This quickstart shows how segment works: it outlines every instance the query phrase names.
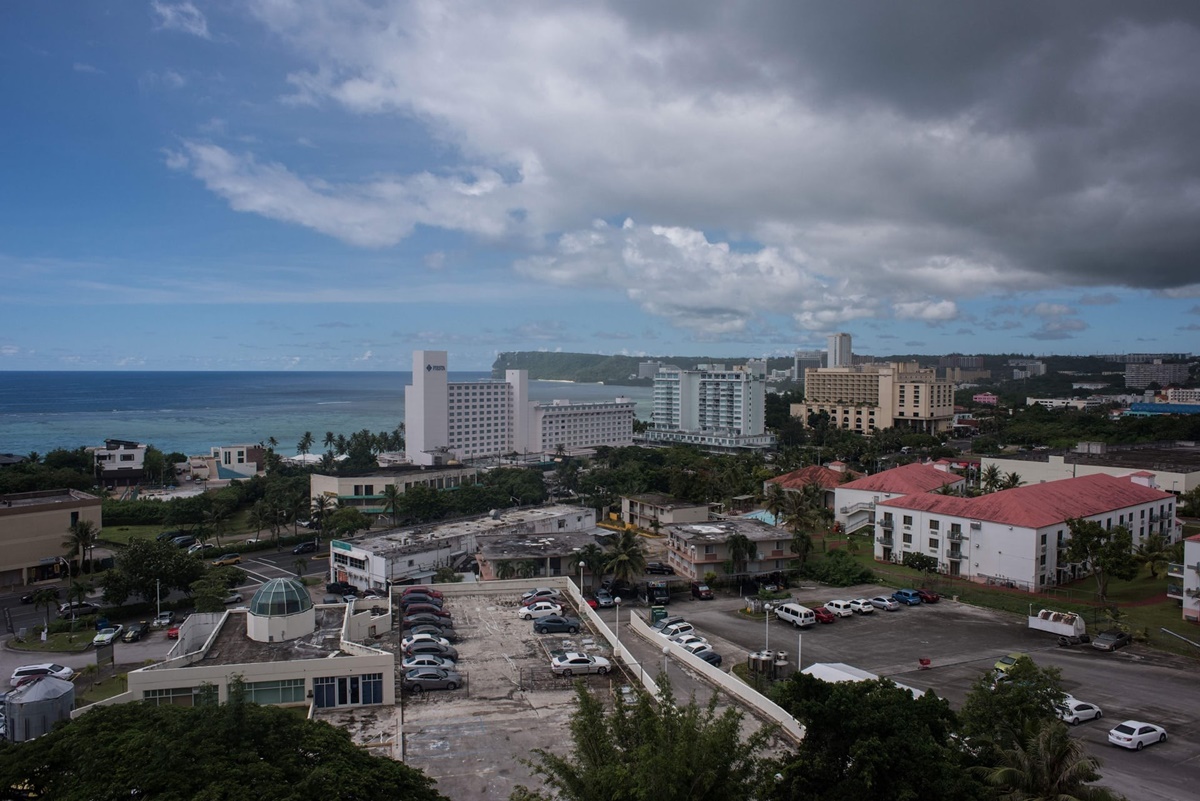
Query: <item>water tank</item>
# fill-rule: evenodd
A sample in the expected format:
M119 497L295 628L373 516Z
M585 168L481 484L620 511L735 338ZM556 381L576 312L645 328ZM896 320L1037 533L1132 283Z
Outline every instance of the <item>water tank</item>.
M8 693L5 702L7 737L11 742L21 742L33 739L49 732L58 721L69 719L75 703L75 688L71 682L44 675Z

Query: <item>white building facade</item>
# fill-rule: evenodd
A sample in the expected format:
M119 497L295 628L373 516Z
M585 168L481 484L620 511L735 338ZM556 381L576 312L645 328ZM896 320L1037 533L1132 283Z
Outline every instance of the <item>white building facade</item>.
M774 436L765 432L765 408L766 378L758 368L736 367L727 370L723 365L702 365L696 370L666 368L656 373L653 394L653 425L646 433L647 442L692 444L705 448L728 450L771 447L774 443Z
M850 367L853 363L851 334L846 333L836 333L827 337L828 355L826 365L830 367Z
M601 446L619 447L632 444L635 401L620 396L611 401L580 403L557 400L547 404L529 400L528 371L506 370L505 378L466 382L448 382L446 351L415 351L413 357L413 384L405 388L406 451L410 461L419 465L436 465L451 460L470 460L516 453L523 455L552 453L561 447L569 453Z

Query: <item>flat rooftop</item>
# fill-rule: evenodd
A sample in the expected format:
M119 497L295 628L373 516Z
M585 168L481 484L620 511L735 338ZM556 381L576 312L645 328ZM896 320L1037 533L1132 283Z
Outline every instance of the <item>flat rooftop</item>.
M1066 464L1106 466L1123 468L1187 473L1200 471L1200 447L1189 445L1165 446L1160 445L1145 447L1130 446L1126 447L1110 447L1106 453L1101 454L1053 451L1036 451L1002 455L995 458L1032 462L1048 463L1051 456L1060 456Z
M556 505L552 506L498 510L494 514L439 524L405 528L350 541L355 548L381 556L401 553L407 548L411 548L433 540L442 540L471 535L484 536L491 534L503 534L508 529L576 514L588 515L590 510L577 506Z
M477 541L480 555L487 560L503 560L527 558L538 559L569 556L577 549L590 544L603 545L605 541L613 535L611 531L597 528L584 532L559 532L543 534L511 535L500 534L481 538Z
M732 534L739 533L745 535L750 541L791 540L791 534L788 530L771 526L756 519L737 518L703 523L680 524L667 526L665 530L669 535L688 542L725 543Z
M60 490L53 490L0 495L0 508L24 508L53 505L53 504L87 502L91 501L100 504L100 497L74 489L62 489Z
M349 654L339 654L345 607L333 608L315 608L316 630L298 639L279 642L265 643L251 640L247 633L247 612L233 612L229 614L204 658L194 666L235 664L252 664L327 658Z

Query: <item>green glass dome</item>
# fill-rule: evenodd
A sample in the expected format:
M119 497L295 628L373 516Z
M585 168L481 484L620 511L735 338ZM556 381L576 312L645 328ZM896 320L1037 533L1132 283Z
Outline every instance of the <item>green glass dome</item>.
M294 578L274 578L263 584L250 601L249 613L253 615L266 616L283 616L295 614L311 609L313 603L306 587Z

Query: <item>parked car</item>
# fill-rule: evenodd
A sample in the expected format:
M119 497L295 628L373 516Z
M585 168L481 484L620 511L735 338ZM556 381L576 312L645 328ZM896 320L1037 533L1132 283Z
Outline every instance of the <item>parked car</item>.
M361 595L362 598L371 599L383 599L388 597L388 593L385 589L374 587L369 587L364 589ZM441 599L433 599L437 601Z
M994 669L1001 674L1006 674L1021 661L1027 661L1031 659L1026 654L1018 652L1012 652L1000 658L994 665Z
M420 614L426 614L433 615L439 618L450 619L452 616L450 612L437 605L424 603L414 603L402 608L405 616L410 616Z
M918 591L914 589L900 589L893 593L892 598L900 604L909 605L920 605L923 601Z
M431 624L422 624L411 627L408 631L409 635L414 635L423 633L432 635L446 640L452 644L460 641L461 639L456 630L449 626L442 626Z
M676 643L683 647L688 648L695 645L708 646L709 642L706 638L690 633L676 635L669 638L671 641Z
M854 614L849 601L843 600L832 600L824 605L827 610L838 617L849 617Z
M150 630L150 625L148 621L141 621L135 624L131 624L122 638L124 642L130 643L138 641L148 634Z
M456 669L456 662L450 659L432 654L417 654L410 656L404 657L402 661L402 668L406 671L416 668L425 668Z
M402 689L409 692L418 693L428 690L439 689L454 690L462 685L462 677L457 671L434 668L415 668L406 672L402 680Z
M318 549L317 543L313 541L307 541L297 544L292 550L292 554L297 555L311 553L315 553Z
M814 614L816 621L824 624L828 624L836 622L837 616L823 606L819 606L812 610Z
M875 608L871 601L863 598L854 599L849 602L852 611L861 614L872 614Z
M676 574L674 568L667 564L662 562L648 562L646 565L645 572L649 574L672 575Z
M165 611L159 613L151 624L153 628L159 628L168 627L174 623L175 617L175 613L172 611Z
M86 601L72 601L60 605L59 610L59 616L63 618L77 618L96 614L101 609L97 604Z
M347 582L336 581L327 583L326 588L327 593L338 595L342 595L351 593L356 594L360 591L357 586Z
M694 633L695 629L693 625L685 621L674 623L664 627L657 632L661 635L669 639L682 635Z
M431 587L422 585L411 585L403 588L399 594L402 598L410 594L417 593L436 598L443 599L443 593Z
M10 686L16 687L34 678L42 676L51 676L64 680L71 680L75 674L74 669L53 663L41 663L18 667L13 673L10 679Z
M162 532L156 535L156 541L161 542L170 541L176 538L184 535L184 532L180 530L171 530Z
M457 662L458 660L458 652L453 646L447 645L434 641L420 641L412 644L402 652L405 657L409 656L430 655L442 657Z
M533 627L535 632L539 634L556 633L563 633L576 634L582 628L580 619L554 614L542 617L536 620Z
M602 587L596 590L595 597L598 606L602 608L608 608L614 606L614 598L611 592L607 589Z
M60 588L56 587L44 587L22 595L20 600L22 604L33 604L34 598L39 592L48 591L52 593L55 599L59 599L61 596Z
M927 589L921 588L916 590L916 591L922 602L931 604L936 603L940 600L941 596L937 593Z
M690 590L693 597L700 600L712 600L714 596L713 592L707 584L702 582L692 582L690 585Z
M180 633L180 625L176 624L167 629L166 638L175 640L179 639Z
M423 612L403 616L401 623L402 630L408 630L418 625L427 624L438 626L449 626L451 625L449 616L442 616Z
M1091 646L1099 650L1112 651L1133 644L1132 636L1129 633L1116 630L1100 632L1092 641Z
M681 616L668 616L657 621L651 625L651 629L657 632L672 624L684 622L686 620Z
M610 663L606 658L570 652L553 659L551 665L552 671L556 674L569 677L573 675L594 673L602 675L607 674L610 669Z
M217 550L217 546L214 544L197 542L187 548L187 553L191 555L204 556L209 553Z
M870 602L875 608L887 611L898 611L901 605L896 601L886 596L876 596L870 599Z
M112 645L120 636L125 628L122 625L118 624L100 629L94 637L92 642L93 646L99 646Z
M560 591L554 588L535 588L522 594L521 601L522 607L536 601L547 600L553 601L558 599L561 595Z
M413 593L402 597L397 602L403 610L413 605L422 604L432 606L440 609L444 607L445 603L444 599L417 593Z
M174 536L170 541L180 548L187 548L197 543L196 537L189 535Z
M222 566L235 565L241 563L242 559L241 555L237 553L226 553L211 562L213 566Z
M223 603L226 605L238 604L243 603L244 599L243 594L235 592L228 595L223 599Z
M722 658L720 654L711 649L706 649L696 653L695 655L709 663L715 667L720 667L722 663Z
M1057 708L1058 718L1072 725L1076 725L1081 722L1101 718L1103 713L1100 708L1093 704L1080 701L1069 696Z
M1118 725L1109 731L1108 739L1110 743L1122 747L1140 751L1145 745L1167 741L1167 732L1163 727L1153 724L1130 720Z
M561 615L564 609L558 604L548 600L539 600L518 609L517 615L520 619L529 620L543 617L551 615Z
M401 650L406 650L411 646L420 642L435 642L441 645L449 646L450 644L448 639L429 632L413 632L401 639Z

